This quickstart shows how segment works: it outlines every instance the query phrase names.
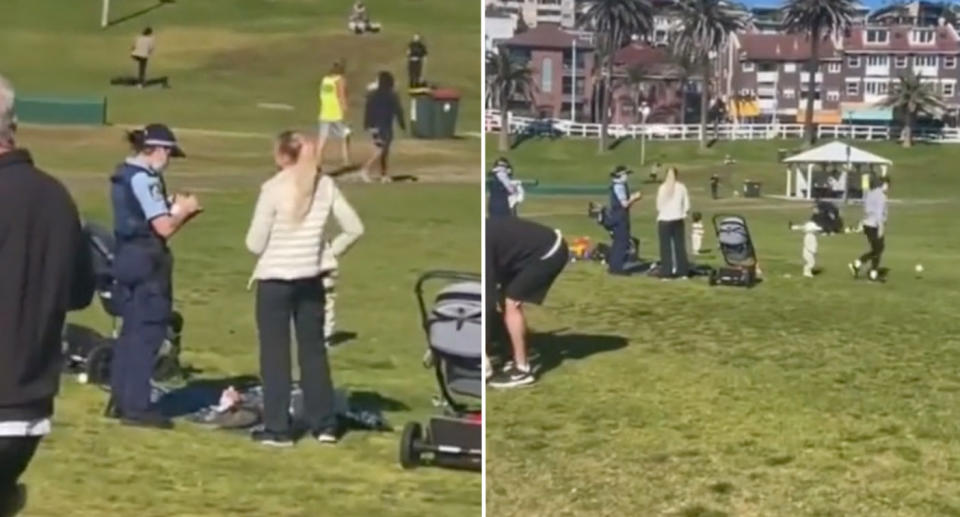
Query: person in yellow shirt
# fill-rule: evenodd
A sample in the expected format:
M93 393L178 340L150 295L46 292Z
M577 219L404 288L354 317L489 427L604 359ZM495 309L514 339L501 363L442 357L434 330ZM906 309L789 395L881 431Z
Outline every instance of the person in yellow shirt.
M345 66L343 60L338 60L333 64L329 73L323 77L320 87L319 98L319 126L317 148L318 161L322 164L322 157L327 139L332 136L341 139L343 165L348 167L350 163L349 152L349 136L351 132L345 121L347 109L346 80L344 74Z

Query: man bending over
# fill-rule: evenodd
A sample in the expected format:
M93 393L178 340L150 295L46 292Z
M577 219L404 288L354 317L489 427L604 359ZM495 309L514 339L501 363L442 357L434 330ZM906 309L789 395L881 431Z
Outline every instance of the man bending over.
M512 345L513 359L491 377L489 383L492 387L507 388L531 384L535 378L528 359L526 337L527 328L523 307L524 303L542 304L550 288L565 266L568 260L568 247L560 232L533 222L517 218L495 218L486 219L486 259L485 284L487 305L488 325L499 325L501 317Z

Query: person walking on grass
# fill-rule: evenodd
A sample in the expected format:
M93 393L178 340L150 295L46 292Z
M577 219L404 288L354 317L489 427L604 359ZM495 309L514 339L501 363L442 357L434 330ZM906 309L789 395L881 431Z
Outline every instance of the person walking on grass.
M137 79L139 88L144 88L146 84L146 73L149 60L155 48L155 42L153 34L153 29L147 26L143 31L135 40L131 50L131 56L137 65Z
M858 278L864 265L869 263L870 267L867 278L872 281L882 281L880 270L880 263L885 247L885 243L887 216L888 195L890 180L884 177L872 184L872 188L865 194L863 199L864 217L862 224L863 231L867 238L870 250L848 265L854 279Z
M664 181L659 187L656 202L659 240L660 246L660 277L666 279L686 279L689 272L689 263L687 255L685 238L685 220L690 209L690 203L687 188L678 179L678 170L674 167L670 167L667 171Z
M489 378L490 387L508 388L532 384L536 378L528 358L526 320L523 308L525 303L542 304L553 283L563 270L569 258L568 246L559 231L517 217L495 217L486 219L486 243L485 296L486 310L490 317L487 321L488 337L499 333L492 331L504 325L512 347L513 360L509 361Z
M279 171L263 184L246 238L246 247L258 257L250 283L256 282L256 319L259 337L261 378L263 383L264 427L251 435L253 440L264 445L291 446L295 438L289 412L292 382L290 349L291 323L295 330L304 402L304 420L313 438L322 443L335 443L339 438L339 427L334 409L334 391L326 347L324 314L326 298L323 275L330 265L330 256L325 257L324 230L332 216L342 231L329 244L329 254L338 259L364 232L360 219L330 177L319 173L313 139L299 133L288 131L278 137L274 150L274 159Z
M403 109L394 88L394 77L390 72L380 71L376 89L369 93L366 100L364 118L364 127L370 134L377 149L376 153L364 164L361 175L365 182L370 182L369 170L378 162L380 166L380 181L385 183L391 180L388 170L389 153L393 138L393 124L395 119L401 129L406 130Z
M88 243L81 226L78 210L67 189L53 177L37 169L28 150L17 147L15 140L14 91L11 85L0 75L0 265L0 368L0 516L14 516L26 505L26 487L18 483L32 459L42 438L51 432L51 422L62 369L62 350L61 335L67 311L82 309L89 305L94 294L94 277Z
M341 143L341 155L344 168L351 164L349 149L351 131L346 123L346 119L348 104L344 61L342 59L333 63L329 73L322 78L319 93L319 114L318 137L316 148L318 164L322 165L324 151L327 140L332 137L340 139Z

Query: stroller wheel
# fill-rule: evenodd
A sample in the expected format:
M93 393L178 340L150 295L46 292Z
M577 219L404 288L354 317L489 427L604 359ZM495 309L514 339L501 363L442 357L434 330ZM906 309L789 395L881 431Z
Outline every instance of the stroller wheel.
M400 444L400 449L399 454L401 466L405 469L411 469L420 465L420 451L419 449L423 435L421 425L417 422L408 422L404 428Z
M114 344L113 340L107 340L90 351L87 356L85 366L85 372L87 376L87 382L96 385L104 385L109 384L110 380L112 358Z

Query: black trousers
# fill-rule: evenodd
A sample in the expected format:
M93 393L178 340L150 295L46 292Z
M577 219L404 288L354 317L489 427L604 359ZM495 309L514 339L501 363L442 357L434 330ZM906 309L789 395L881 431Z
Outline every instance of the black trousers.
M409 88L415 88L420 86L422 78L421 79L422 71L422 61L418 60L408 60L408 64Z
M301 378L300 383L304 399L304 420L311 430L319 431L331 428L337 423L334 408L334 393L324 336L324 313L325 293L320 277L290 281L272 280L260 281L257 288L256 313L260 344L260 366L264 395L264 423L267 430L275 432L290 432L289 406L292 383L290 342L291 338L291 320L295 329Z
M11 507L13 500L17 493L16 488L20 477L25 471L33 457L39 444L40 437L0 437L0 515L5 510Z
M685 235L685 224L683 219L671 221L658 221L658 231L660 247L660 273L662 277L687 277L689 272L689 264L687 255Z
M876 227L864 226L863 230L868 240L870 250L859 258L862 263L871 262L871 270L877 270L879 266L885 247L885 241L884 237L879 235L879 229Z
M147 58L139 57L134 56L133 58L137 63L138 72L137 74L138 82L141 86L145 85L146 81L146 72L148 60Z

